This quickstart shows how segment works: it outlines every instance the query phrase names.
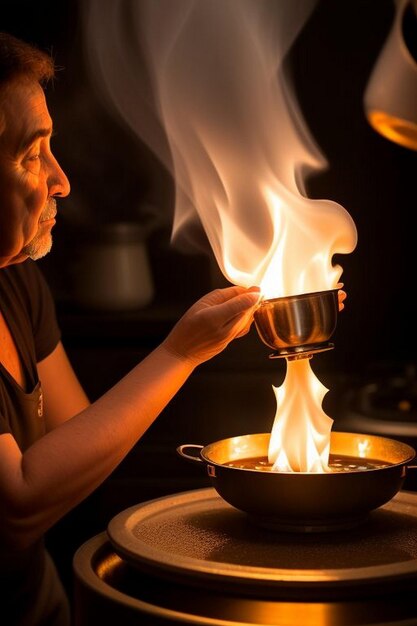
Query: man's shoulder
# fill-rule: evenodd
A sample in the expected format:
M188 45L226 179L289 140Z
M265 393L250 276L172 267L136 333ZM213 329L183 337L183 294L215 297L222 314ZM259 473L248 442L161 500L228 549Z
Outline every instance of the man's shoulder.
M0 276L7 276L12 279L16 278L25 279L30 279L30 277L37 276L41 275L41 270L37 266L36 262L30 259L28 259L20 263L16 263L0 269Z
M42 288L45 283L45 280L40 269L37 266L35 262L30 259L28 259L21 263L17 263L0 269L0 287L4 290L18 292L22 294L32 294L37 293Z

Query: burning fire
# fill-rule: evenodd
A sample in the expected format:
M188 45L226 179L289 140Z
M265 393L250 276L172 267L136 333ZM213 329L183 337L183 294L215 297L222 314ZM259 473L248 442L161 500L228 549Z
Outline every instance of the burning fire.
M100 0L90 0L86 14L91 57L95 77L101 79L101 87L113 107L171 171L176 182L176 201L172 240L178 244L196 247L196 231L204 234L224 275L232 283L245 286L260 285L265 299L337 288L343 268L332 264L332 255L350 253L356 246L356 228L349 214L336 202L308 198L305 189L306 175L326 168L326 161L309 133L291 89L284 63L292 44L314 7L315 2L260 2L256 0L173 0L169 2L150 0L113 2L113 13L103 14ZM326 390L313 373L308 359L288 363L285 382L276 392L278 406L271 436L270 458L280 471L326 472L332 421L320 408Z
M329 471L328 464L330 445L330 433L333 420L325 414L321 408L322 401L328 390L318 379L314 374L307 358L298 360L287 360L287 373L283 384L280 388L273 387L277 401L277 411L272 430L268 456L269 462L273 464L273 469L281 471L322 472Z

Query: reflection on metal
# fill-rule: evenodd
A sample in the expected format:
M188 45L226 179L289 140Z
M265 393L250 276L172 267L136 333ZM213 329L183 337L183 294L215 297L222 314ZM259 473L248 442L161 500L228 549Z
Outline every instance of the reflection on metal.
M367 117L371 126L384 137L402 146L410 149L417 150L417 123L394 116L379 110L368 109L367 113Z
M106 559L99 562L97 566L97 574L100 578L104 579L108 577L109 573L113 573L122 563L122 559L118 555L113 553Z
M364 94L364 105L366 116L370 124L375 130L388 139L407 148L417 150L417 63L414 55L417 44L417 3L409 0L397 0L394 22L383 47L374 66Z

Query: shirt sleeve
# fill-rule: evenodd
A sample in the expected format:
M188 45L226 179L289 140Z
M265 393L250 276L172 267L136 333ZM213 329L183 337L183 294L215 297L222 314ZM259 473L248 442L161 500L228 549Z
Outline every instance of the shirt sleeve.
M48 356L54 350L61 338L61 332L57 321L55 305L51 291L43 274L35 262L30 260L26 261L28 273L28 287L30 296L31 308L31 314L34 338L36 359L39 362Z

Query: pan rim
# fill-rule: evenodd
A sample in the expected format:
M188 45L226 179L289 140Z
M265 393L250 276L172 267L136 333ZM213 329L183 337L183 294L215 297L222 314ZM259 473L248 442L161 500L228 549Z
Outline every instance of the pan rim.
M263 437L270 437L270 433L256 433L231 437L215 441L208 444L201 449L200 454L202 460L211 465L227 470L237 470L241 472L249 472L257 475L262 474L268 476L275 476L279 475L284 477L299 476L322 477L327 476L348 476L360 474L370 474L381 471L385 472L409 465L417 456L416 450L408 444L391 438L365 433L361 433L342 431L336 431L331 433L331 439L340 436L361 437L365 437L385 442L389 442L402 447L407 455L403 460L394 463L387 461L381 459L381 462L386 462L387 466L361 470L354 470L346 472L287 472L281 471L265 472L250 468L239 468L230 466L212 459L207 455L207 450L231 440L236 439ZM374 457L364 457L365 459Z

